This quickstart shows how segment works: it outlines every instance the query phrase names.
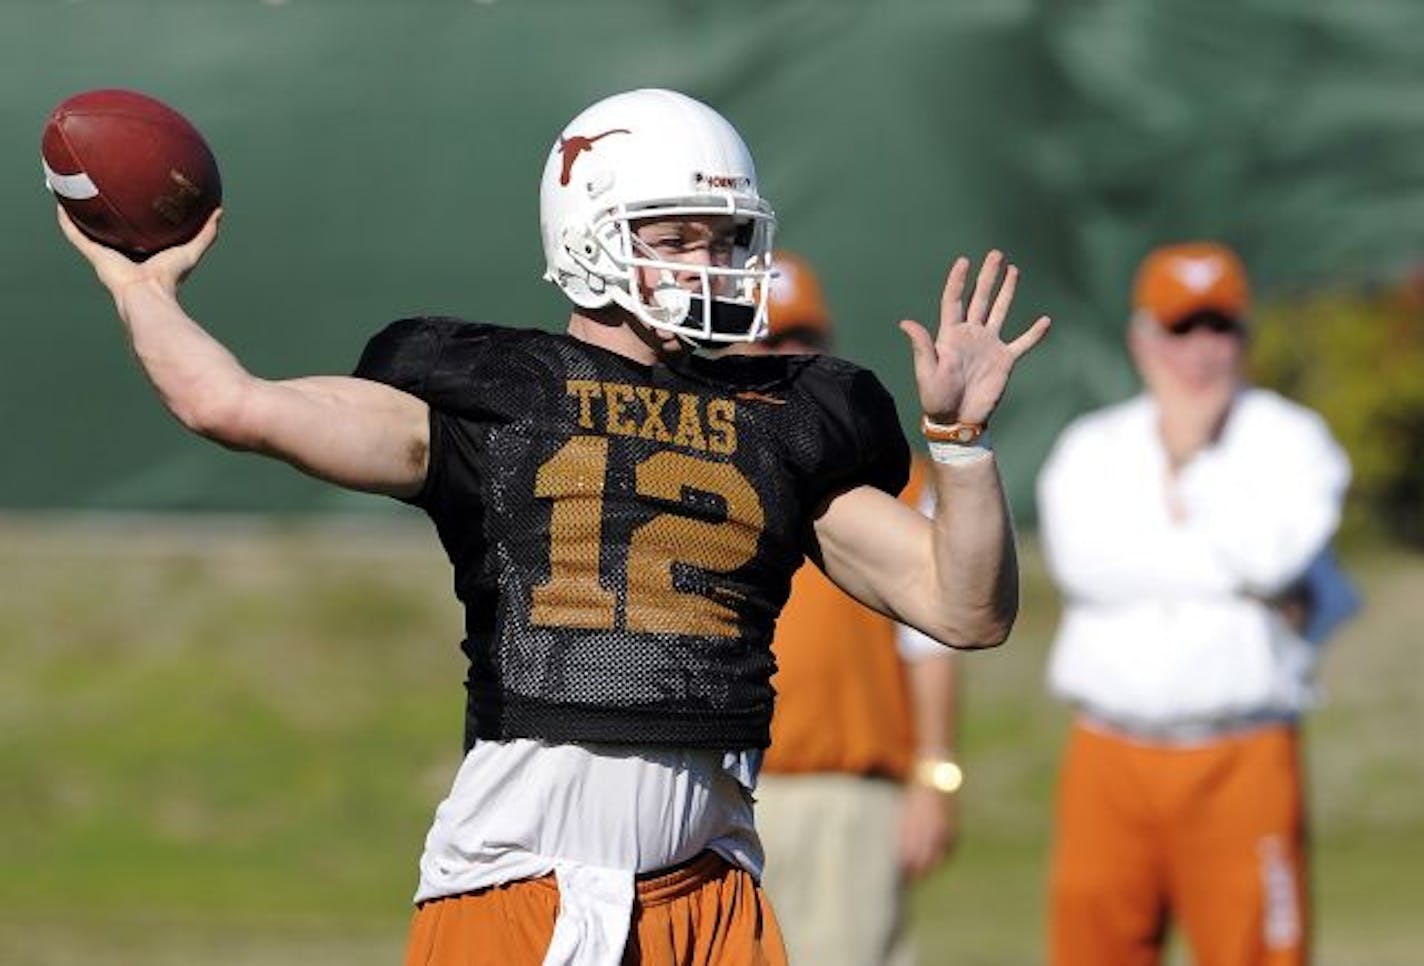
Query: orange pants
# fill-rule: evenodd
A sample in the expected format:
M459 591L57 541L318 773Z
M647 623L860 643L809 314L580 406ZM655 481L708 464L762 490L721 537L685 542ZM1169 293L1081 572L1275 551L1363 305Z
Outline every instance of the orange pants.
M1054 966L1154 966L1159 960L1170 919L1180 923L1198 966L1298 966L1307 960L1308 912L1301 775L1297 732L1292 725L1273 725L1189 747L1135 743L1079 724L1072 729L1060 781L1050 881L1050 950Z
M638 880L628 944L622 961L629 966L785 966L786 960L779 928L763 892L750 874L708 851L689 864L666 874ZM552 936L558 905L558 888L552 875L421 903L412 921L405 966L536 966L541 963Z

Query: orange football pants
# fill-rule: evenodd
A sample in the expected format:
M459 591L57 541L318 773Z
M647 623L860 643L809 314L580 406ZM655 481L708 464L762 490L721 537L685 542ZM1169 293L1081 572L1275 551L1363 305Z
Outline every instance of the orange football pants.
M750 874L708 851L695 860L668 873L638 880L629 937L622 962L628 966L786 966L781 933L764 893ZM414 914L405 961L406 966L539 966L552 938L559 892L553 875L421 903Z
M1198 966L1297 966L1306 962L1309 928L1302 784L1297 731L1292 725L1272 725L1190 746L1136 743L1077 723L1072 729L1059 782L1056 835L1050 870L1050 952L1054 966L1154 966L1159 962L1170 921L1180 924Z

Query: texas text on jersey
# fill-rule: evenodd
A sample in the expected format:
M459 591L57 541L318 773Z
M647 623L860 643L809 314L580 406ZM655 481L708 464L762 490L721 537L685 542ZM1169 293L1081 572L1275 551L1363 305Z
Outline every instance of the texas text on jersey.
M431 452L425 488L411 500L430 514L454 568L457 594L466 607L467 701L466 740L525 737L557 742L612 742L711 748L766 747L772 706L770 637L792 575L803 559L812 516L833 493L863 483L897 494L908 477L908 450L889 394L869 371L830 357L683 357L650 367L569 336L434 317L396 321L370 341L354 374L412 392L431 406Z

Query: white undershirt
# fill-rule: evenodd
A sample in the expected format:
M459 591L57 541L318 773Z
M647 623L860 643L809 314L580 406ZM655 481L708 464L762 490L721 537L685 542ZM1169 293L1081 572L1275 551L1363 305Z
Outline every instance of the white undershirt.
M554 873L561 897L553 938L544 963L614 966L621 962L631 917L636 874L656 871L686 861L709 848L759 878L764 857L754 828L752 795L761 753L647 748L601 744L551 745L528 739L478 742L465 757L448 796L437 809L421 860L417 902Z
M1235 399L1220 439L1172 476L1161 440L1155 403L1145 395L1079 419L1062 434L1038 479L1040 529L1050 570L1066 599L1048 679L1053 692L1087 709L1116 719L1161 725L1265 714L1293 715L1313 703L1316 648L1291 630L1267 602L1305 574L1324 551L1338 523L1350 467L1319 416L1268 391L1248 388Z

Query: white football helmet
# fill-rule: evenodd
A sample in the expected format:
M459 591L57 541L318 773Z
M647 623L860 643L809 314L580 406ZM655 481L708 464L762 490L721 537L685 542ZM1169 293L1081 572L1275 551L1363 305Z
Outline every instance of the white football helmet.
M541 182L541 230L547 265L544 278L559 286L576 306L595 309L616 303L653 328L706 344L751 341L764 336L775 216L771 206L759 196L753 160L742 138L725 118L701 102L670 90L644 89L611 96L592 105L568 123L550 151ZM690 270L701 279L696 292L675 284L676 275L688 276L689 265L661 259L634 235L639 220L686 215L731 217L737 229L732 261L728 267L700 266ZM659 280L646 300L638 279L641 268L652 268Z

